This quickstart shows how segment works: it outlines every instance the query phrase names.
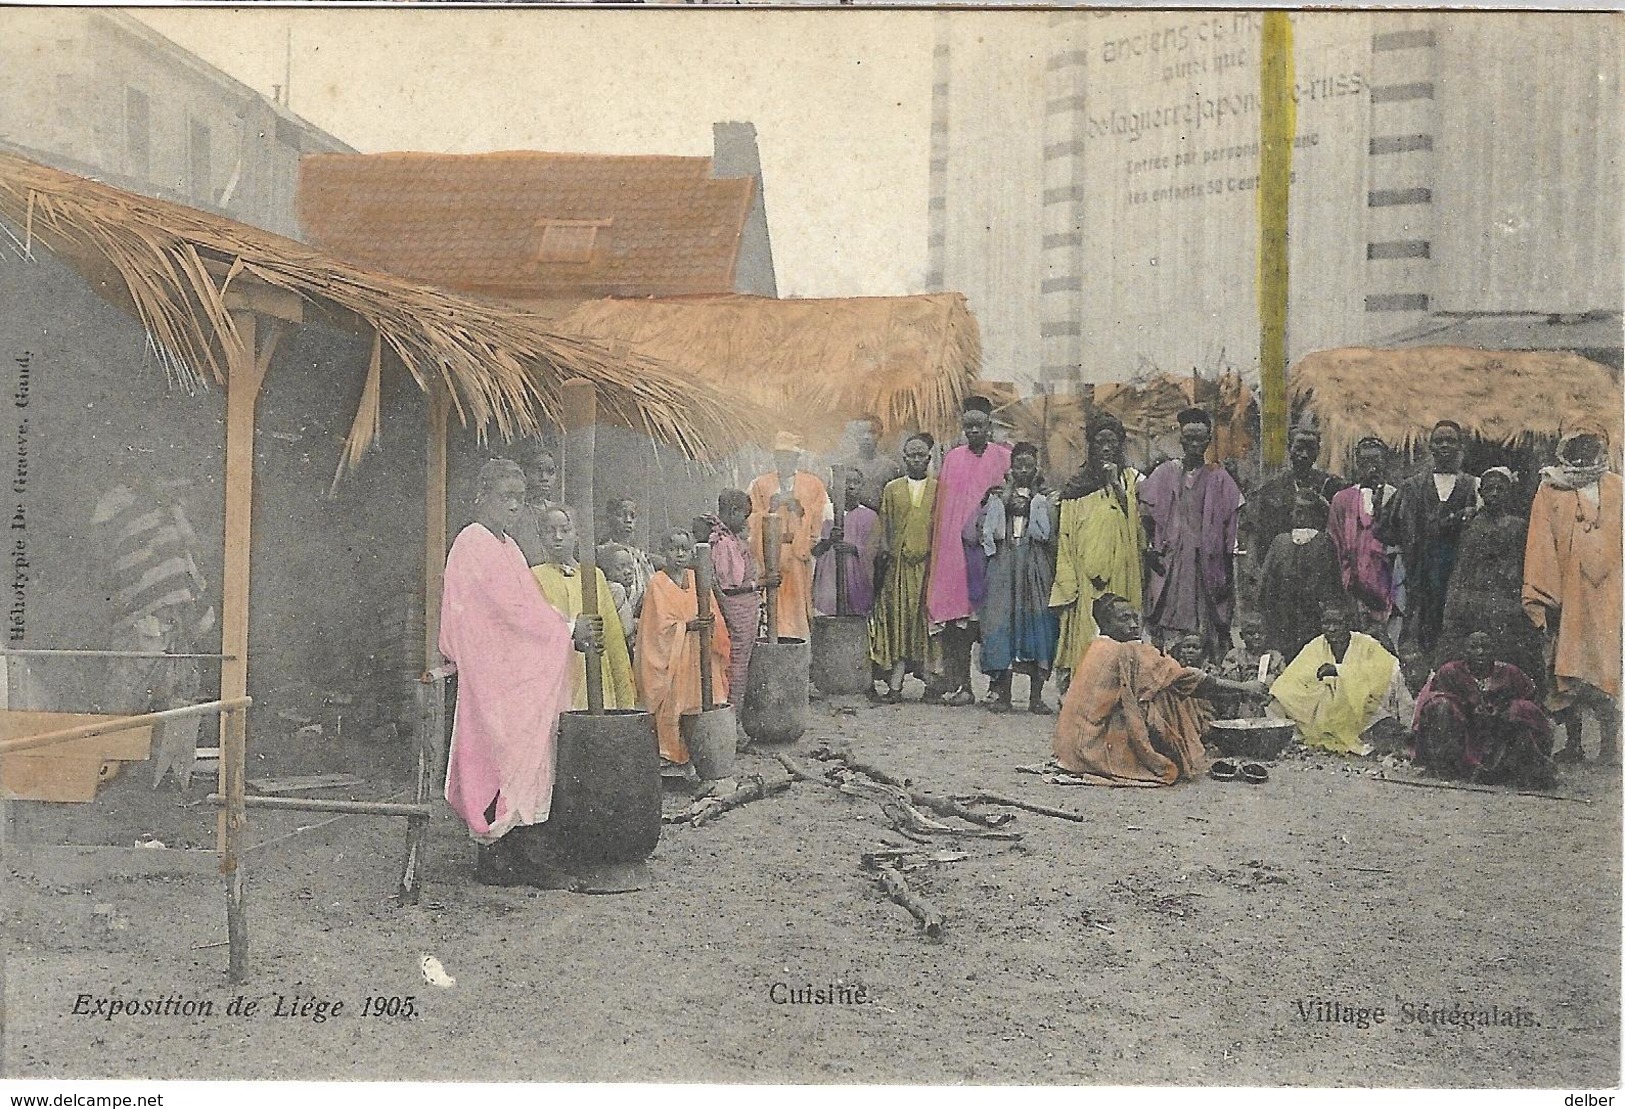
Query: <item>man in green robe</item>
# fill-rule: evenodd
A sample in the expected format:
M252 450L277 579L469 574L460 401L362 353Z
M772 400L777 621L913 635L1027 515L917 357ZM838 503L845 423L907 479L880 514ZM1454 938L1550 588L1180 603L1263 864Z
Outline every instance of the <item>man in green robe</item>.
M918 432L906 441L903 451L905 474L884 486L879 513L879 547L876 559L877 574L881 581L870 622L870 651L873 664L887 673L888 689L882 698L888 704L901 702L903 680L910 668L923 673L928 647L928 621L925 608L925 593L931 553L933 517L938 483L926 474L933 444L929 435Z

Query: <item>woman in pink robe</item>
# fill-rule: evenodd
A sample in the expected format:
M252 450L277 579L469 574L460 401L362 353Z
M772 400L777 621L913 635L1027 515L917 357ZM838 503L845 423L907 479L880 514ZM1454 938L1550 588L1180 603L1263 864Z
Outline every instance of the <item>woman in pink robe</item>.
M519 518L526 486L522 471L509 460L492 460L479 472L474 521L458 534L447 560L441 608L440 651L456 670L459 681L445 789L446 798L481 846L477 879L492 884L515 884L526 879L521 853L509 832L548 821L552 796L558 719L570 702L569 682L572 641L579 650L602 641L592 619L578 620L575 627L546 602L517 544L506 532Z
M1355 449L1357 483L1336 493L1331 500L1327 527L1328 535L1336 549L1343 590L1358 607L1362 628L1392 644L1399 639L1399 614L1402 607L1401 587L1395 572L1395 554L1376 534L1376 527L1386 505L1397 495L1397 488L1384 481L1390 450L1382 440L1370 435L1360 440Z

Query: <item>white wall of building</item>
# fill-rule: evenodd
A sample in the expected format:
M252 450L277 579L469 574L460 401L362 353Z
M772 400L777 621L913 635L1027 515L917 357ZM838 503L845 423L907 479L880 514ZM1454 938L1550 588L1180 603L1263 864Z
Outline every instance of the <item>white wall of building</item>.
M937 101L949 105L932 178L949 183L937 227L945 281L970 293L983 329L1003 352L1036 350L1040 379L1114 382L1157 372L1258 371L1257 194L1261 15L1255 12L1127 12L1049 13L999 20L997 37L957 15L945 16L948 65L939 57ZM1576 313L1621 306L1621 64L1618 17L1551 14L1344 12L1293 15L1297 134L1290 222L1289 358L1317 349L1380 342L1433 312L1530 311ZM1023 103L988 74L1030 69L1034 30L1040 39L1042 97ZM1016 144L1035 141L1033 126L1004 122L1020 113L1042 118L1036 226L1015 209L1033 203L1032 161ZM994 225L1037 235L1038 253L988 231ZM989 297L992 276L1019 296Z

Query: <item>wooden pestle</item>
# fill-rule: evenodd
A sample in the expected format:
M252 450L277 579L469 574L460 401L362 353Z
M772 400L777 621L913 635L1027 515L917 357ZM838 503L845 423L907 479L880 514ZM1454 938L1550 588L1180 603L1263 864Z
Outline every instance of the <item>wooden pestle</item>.
M845 494L846 470L837 466L832 468L830 492L833 506L833 520L831 532L832 547L844 542ZM836 597L835 616L847 616L847 567L844 555L835 548L834 574L835 578Z
M566 431L565 452L565 471L568 499L574 514L580 551L579 570L581 578L583 616L597 616L599 612L594 540L594 468L596 393L593 382L577 378L565 382L562 387ZM589 649L584 654L588 711L590 715L603 715L602 655L599 651Z
M782 521L777 511L766 513L763 523L764 531L762 546L765 572L770 577L779 571L781 561ZM778 586L767 585L765 595L765 603L767 627L767 643L774 644L779 643L778 624Z
M705 542L695 544L694 572L696 583L697 615L702 619L712 616L711 596L715 581L710 544ZM713 631L707 627L703 627L698 631L700 648L699 670L702 712L709 712L715 707L711 655Z

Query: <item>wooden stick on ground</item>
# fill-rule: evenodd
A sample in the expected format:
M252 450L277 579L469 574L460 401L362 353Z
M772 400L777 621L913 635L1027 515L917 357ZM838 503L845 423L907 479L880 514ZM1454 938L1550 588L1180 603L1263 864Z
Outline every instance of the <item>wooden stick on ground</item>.
M1042 815L1046 815L1078 822L1086 822L1089 818L1082 814L989 792L976 792L956 799L967 804L983 803L1003 805L1016 808Z
M1532 797L1558 801L1566 801L1584 804L1592 803L1589 799L1537 791L1496 789L1492 787L1459 783L1378 777L1373 780L1410 787Z
M699 801L678 813L663 818L663 823L673 824L690 823L697 828L716 816L748 803L778 794L790 788L795 779L787 778L766 782L758 775L743 781L732 793L719 797L709 797Z
M780 764L794 779L821 785L834 790L840 791L839 784L821 776L811 773L782 752L774 752L773 756Z
M985 827L997 828L1015 819L1013 814L1004 813L988 814L975 812L954 798L915 788L911 779L900 779L877 767L853 757L845 747L827 750L828 761L837 761L877 782L901 791L912 806L930 810L938 815L953 817Z
M907 910L916 919L923 934L934 939L939 938L946 923L946 917L933 903L917 894L911 889L902 873L891 863L877 862L873 868L878 881L889 898Z

